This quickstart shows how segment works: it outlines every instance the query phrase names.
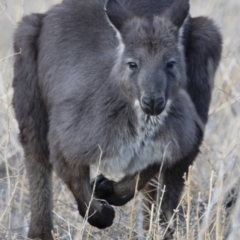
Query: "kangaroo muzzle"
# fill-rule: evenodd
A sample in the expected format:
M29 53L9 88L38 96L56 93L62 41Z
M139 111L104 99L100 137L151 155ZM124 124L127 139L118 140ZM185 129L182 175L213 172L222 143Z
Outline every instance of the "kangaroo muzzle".
M165 98L161 96L157 97L153 97L143 96L141 99L141 104L140 104L143 111L148 115L155 116L161 114L165 107L166 103Z

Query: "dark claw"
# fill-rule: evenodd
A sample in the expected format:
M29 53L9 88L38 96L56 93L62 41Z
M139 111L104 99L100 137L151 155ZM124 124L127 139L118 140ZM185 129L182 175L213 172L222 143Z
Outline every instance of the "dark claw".
M102 174L99 175L95 178L92 179L90 185L91 183L92 188L94 185L96 181L96 185L97 185L102 182L102 181L107 179L107 180L109 179L105 178L106 177Z

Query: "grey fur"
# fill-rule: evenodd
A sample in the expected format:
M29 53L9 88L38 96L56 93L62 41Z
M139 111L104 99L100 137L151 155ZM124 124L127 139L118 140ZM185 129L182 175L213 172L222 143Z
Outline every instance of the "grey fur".
M188 15L189 4L187 0L176 0L172 6L165 7L165 1L152 0L159 8L159 12L151 16L151 7L144 16L145 1L130 1L100 0L82 1L68 0L54 7L44 15L36 14L25 17L19 25L15 35L14 48L17 52L21 49L23 53L15 57L13 88L15 89L13 103L19 125L21 142L24 148L30 188L32 217L29 233L29 238L51 239L52 220L51 173L52 167L68 186L76 199L81 216L86 214L86 205L90 200L92 192L89 176L89 166L98 163L100 152L99 145L102 151L101 170L114 174L123 173L127 176L122 181L115 183L102 177L97 180L96 196L104 198L112 205L121 205L130 200L134 193L135 175L140 171L139 189L143 188L146 184L158 171L160 166L164 160L164 182L170 189L176 185L176 193L168 193L163 205L163 212L167 213L173 209L179 197L183 185L180 177L195 158L203 135L203 127L206 121L200 110L201 106L193 98L189 88L192 84L189 77L188 67L194 64L185 61L191 32L189 30L192 20ZM114 212L112 207L93 200L89 212L89 223L99 228L111 226L114 216ZM221 46L221 39L214 25L209 25L216 36L215 40L219 47L215 57L208 54L210 61L200 63L206 70L207 77L199 81L206 81L211 93L213 77L220 58ZM156 116L147 115L142 105L143 95L155 99L158 95L164 99L166 106L162 113ZM168 173L174 170L181 163L181 170L177 175ZM136 62L138 69L129 69L128 62ZM208 111L210 97L203 104ZM169 176L173 179L168 184Z

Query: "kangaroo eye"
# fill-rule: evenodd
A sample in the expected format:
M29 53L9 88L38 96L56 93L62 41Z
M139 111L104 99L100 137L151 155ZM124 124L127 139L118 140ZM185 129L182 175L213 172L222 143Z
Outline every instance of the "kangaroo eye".
M134 62L128 62L128 65L131 70L134 70L138 68L138 65Z
M175 66L176 62L175 61L171 61L167 63L166 66L167 69L171 69Z

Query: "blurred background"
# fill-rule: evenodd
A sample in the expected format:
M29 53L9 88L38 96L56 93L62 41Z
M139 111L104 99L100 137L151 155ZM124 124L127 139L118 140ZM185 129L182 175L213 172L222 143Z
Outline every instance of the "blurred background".
M201 147L201 151L193 167L190 181L186 183L187 194L190 194L188 199L183 197L182 205L186 207L186 202L191 204L191 218L180 226L179 234L174 235L176 239L186 239L187 234L189 239L224 239L235 240L240 239L240 201L238 189L240 174L240 116L240 0L191 0L191 16L207 16L213 19L219 28L223 36L223 47L222 60L216 75L211 107L209 114L209 122L207 126L204 141ZM30 216L29 196L22 150L17 138L18 128L11 105L13 91L11 87L13 75L13 58L14 54L12 48L13 33L18 21L25 15L35 12L44 12L60 0L0 0L0 239L26 239ZM126 207L116 209L117 215L114 225L107 230L99 231L86 224L81 224L82 220L78 213L76 205L71 194L58 178L54 185L54 230L56 239L129 239L129 232L134 232L135 239L145 238L141 226L141 193L135 203L130 202ZM161 233L153 227L147 235L149 239L161 239ZM129 222L131 213L134 217L134 223ZM231 206L233 210L229 212L227 206ZM236 204L232 204L232 199L236 199Z

